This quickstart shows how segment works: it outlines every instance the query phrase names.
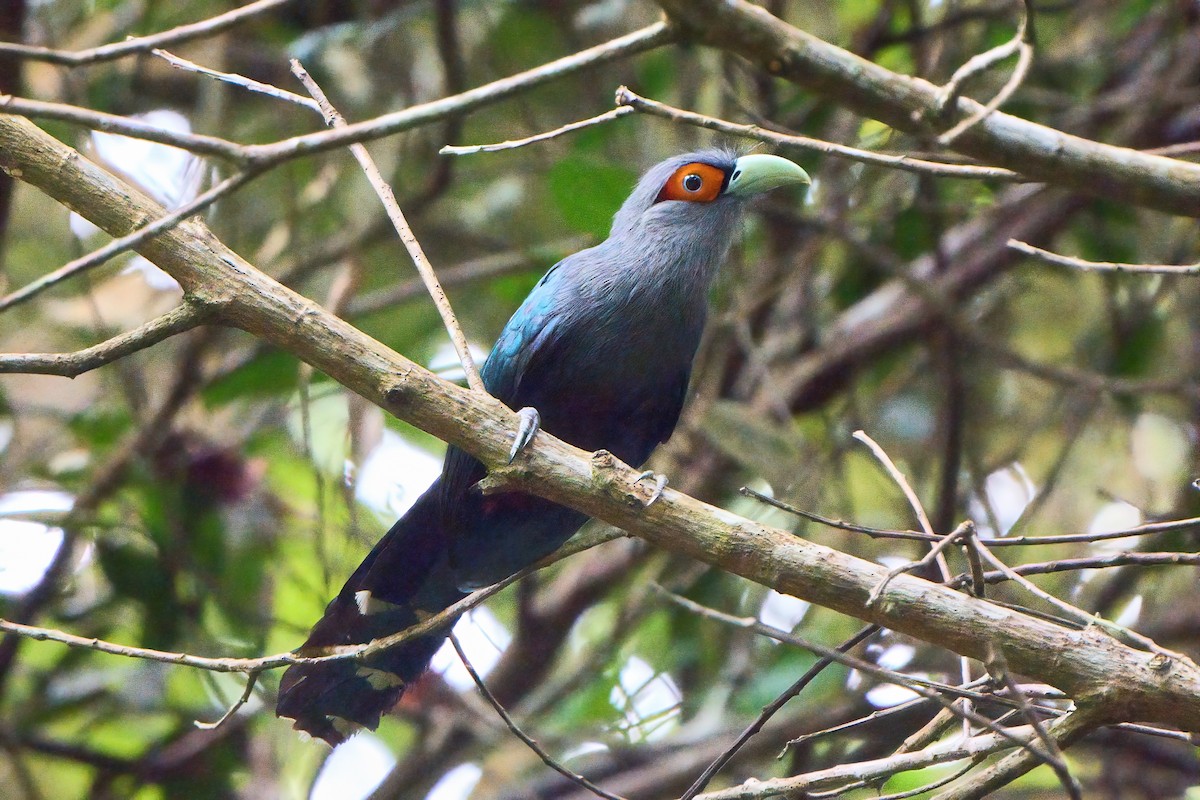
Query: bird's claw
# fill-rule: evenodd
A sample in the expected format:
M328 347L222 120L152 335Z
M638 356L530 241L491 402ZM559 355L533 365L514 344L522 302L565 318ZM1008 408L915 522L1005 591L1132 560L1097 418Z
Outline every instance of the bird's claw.
M540 429L540 414L534 407L523 407L517 412L519 419L519 424L507 463L511 464L524 448L529 444Z
M651 470L646 470L639 474L634 481L635 484L640 483L650 478L654 478L655 487L649 499L644 503L644 507L648 508L656 502L662 495L668 483L668 479L665 474L657 473Z

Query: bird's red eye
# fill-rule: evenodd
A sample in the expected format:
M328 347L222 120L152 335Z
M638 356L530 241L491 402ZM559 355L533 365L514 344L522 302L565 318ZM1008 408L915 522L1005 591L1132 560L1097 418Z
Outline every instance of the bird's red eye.
M675 200L697 202L710 202L718 197L724 182L725 174L721 169L705 163L691 163L677 169L664 185L656 200Z

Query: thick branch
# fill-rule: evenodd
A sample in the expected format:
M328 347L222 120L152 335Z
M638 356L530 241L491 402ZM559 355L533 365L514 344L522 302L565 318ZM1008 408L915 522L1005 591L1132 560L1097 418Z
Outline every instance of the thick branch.
M248 331L296 355L370 401L482 460L499 479L623 528L648 541L795 596L922 639L982 661L994 646L1014 670L1060 688L1080 702L1100 699L1107 721L1146 720L1200 732L1200 669L1190 660L1152 654L1123 645L1095 627L1075 631L906 575L894 577L875 605L866 605L872 588L888 574L885 568L723 511L671 490L649 508L642 506L652 489L635 483L636 472L602 452L591 456L543 432L512 466L505 467L518 417L498 401L444 381L263 274L219 242L202 224L191 220L141 245L141 253L174 277L195 301L212 307L220 320ZM164 213L154 202L22 119L3 117L0 121L0 166L74 209L113 235L122 235L141 219Z
M939 115L940 88L922 79L900 75L795 28L744 0L657 0L673 20L699 41L737 54L768 71L849 108L907 133L931 136L984 109L980 103L961 97ZM1006 167L1033 179L1099 197L1121 197L1124 201L1182 215L1200 216L1200 165L1088 140L995 110L954 140L954 149L993 165Z

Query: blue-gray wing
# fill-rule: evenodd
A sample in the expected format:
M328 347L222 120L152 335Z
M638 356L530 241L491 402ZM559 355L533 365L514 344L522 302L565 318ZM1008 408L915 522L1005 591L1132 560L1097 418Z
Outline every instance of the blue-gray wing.
M508 322L498 338L481 371L481 377L490 394L511 406L516 400L521 382L536 353L550 349L555 340L562 321L561 312L564 266L579 253L559 262L546 273Z

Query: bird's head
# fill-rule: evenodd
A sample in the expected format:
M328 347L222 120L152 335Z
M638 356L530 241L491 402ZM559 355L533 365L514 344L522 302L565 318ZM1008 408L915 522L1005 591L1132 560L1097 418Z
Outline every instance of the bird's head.
M717 235L728 238L747 201L758 194L786 185L810 183L810 178L802 168L785 158L764 154L740 155L732 150L715 149L679 155L665 160L650 168L642 177L629 197L615 216L610 235L690 236Z

